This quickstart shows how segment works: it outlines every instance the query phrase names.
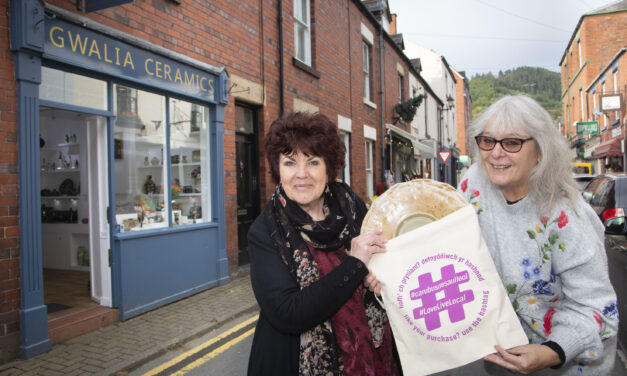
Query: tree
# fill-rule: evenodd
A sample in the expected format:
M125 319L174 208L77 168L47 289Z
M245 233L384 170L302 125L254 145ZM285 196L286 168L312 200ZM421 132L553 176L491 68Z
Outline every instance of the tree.
M406 123L410 123L413 119L416 113L417 109L420 105L425 95L421 94L416 96L405 101L400 102L394 106L394 110L398 116L394 117L394 124L396 124L399 119Z

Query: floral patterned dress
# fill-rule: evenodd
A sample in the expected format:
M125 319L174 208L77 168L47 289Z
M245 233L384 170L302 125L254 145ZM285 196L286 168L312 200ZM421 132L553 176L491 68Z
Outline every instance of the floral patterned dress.
M474 164L462 179L458 189L476 209L483 235L514 308L531 343L555 342L563 349L566 358L563 366L557 370L547 369L538 374L561 375L604 375L610 372L614 364L618 318L616 296L609 280L604 243L604 230L595 212L580 198L574 210L565 199L558 203L558 207L545 215L538 215L537 207L532 197L528 196L515 203L508 203L498 188L492 185L483 169Z

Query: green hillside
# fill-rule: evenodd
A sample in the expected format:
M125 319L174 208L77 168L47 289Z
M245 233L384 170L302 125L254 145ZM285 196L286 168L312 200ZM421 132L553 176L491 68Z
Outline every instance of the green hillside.
M524 93L530 96L539 102L549 113L554 120L562 115L562 108L560 99L561 89L561 83L560 74L543 68L520 67L513 70L508 70L500 73L495 77L492 73L476 75L469 81L470 93L473 103L473 119L477 118L483 110L503 95L511 94Z

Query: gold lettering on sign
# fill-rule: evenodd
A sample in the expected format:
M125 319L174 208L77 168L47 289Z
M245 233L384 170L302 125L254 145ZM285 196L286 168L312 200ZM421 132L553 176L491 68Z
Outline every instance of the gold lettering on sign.
M65 49L67 40L72 52L94 59L119 66L128 67L135 71L133 56L130 51L123 50L119 47L113 47L114 52L109 49L113 48L108 44L102 41L85 36L70 30L66 30L60 26L54 26L50 28L49 37L52 44L55 48ZM214 93L214 80L209 77L196 73L192 73L154 58L147 57L144 62L144 70L147 75L171 82L186 86L189 88L203 91L213 95Z

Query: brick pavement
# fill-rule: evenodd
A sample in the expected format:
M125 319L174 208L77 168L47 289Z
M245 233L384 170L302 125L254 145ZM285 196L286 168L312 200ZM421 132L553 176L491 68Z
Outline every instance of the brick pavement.
M166 349L178 346L187 341L211 331L229 319L243 313L257 309L257 304L253 294L249 276L245 275L231 280L228 284L213 288L123 322L117 322L90 333L53 345L51 351L26 360L17 360L0 366L0 375L41 376L107 375L126 374L122 370L130 369L162 354Z

